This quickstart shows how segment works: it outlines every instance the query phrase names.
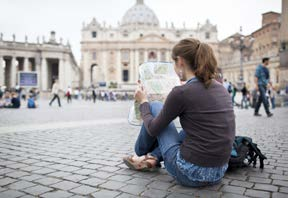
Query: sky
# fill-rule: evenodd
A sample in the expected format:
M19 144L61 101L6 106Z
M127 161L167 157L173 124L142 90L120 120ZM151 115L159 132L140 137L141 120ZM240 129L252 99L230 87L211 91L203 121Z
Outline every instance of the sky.
M0 0L0 32L3 32L3 40L12 40L12 34L16 34L16 41L24 41L27 34L29 42L36 42L37 36L41 38L45 36L47 42L51 30L56 31L56 40L62 37L65 44L68 39L78 63L79 63L81 55L80 47L82 22L89 23L94 16L100 23L104 22L108 25L116 26L120 22L126 11L136 3L136 0ZM149 6L156 14L163 28L167 21L170 25L172 21L176 27L183 27L184 21L187 28L196 28L198 23L203 24L208 18L212 24L217 25L218 31L218 39L221 40L239 31L241 25L244 34L249 34L261 27L262 13L273 11L281 13L281 0L144 0L145 4Z

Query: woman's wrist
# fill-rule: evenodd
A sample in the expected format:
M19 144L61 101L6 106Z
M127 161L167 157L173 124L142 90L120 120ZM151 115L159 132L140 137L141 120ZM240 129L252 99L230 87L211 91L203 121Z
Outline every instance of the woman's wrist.
M139 103L142 104L146 102L148 102L148 100L146 99L144 99Z

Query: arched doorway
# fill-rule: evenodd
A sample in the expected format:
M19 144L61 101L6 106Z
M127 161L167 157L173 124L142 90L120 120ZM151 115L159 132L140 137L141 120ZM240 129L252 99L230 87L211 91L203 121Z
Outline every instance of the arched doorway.
M93 68L97 66L97 64L92 64L90 68L90 85L94 84L93 83Z

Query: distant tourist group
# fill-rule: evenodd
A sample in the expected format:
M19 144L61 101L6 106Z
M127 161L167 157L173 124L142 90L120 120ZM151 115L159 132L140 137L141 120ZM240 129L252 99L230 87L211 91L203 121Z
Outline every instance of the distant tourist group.
M38 105L36 100L37 100L39 93L37 89L30 89L28 93L27 94L26 89L22 88L21 88L18 86L17 85L15 89L7 89L4 86L0 87L0 108L4 108L17 109L21 107L21 102L23 105L23 102L26 103L26 107L29 108L37 108ZM22 99L22 103L21 101Z

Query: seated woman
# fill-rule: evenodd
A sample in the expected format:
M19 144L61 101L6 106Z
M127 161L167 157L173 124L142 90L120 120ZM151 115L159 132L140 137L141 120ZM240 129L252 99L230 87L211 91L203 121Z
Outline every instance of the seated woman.
M230 96L223 86L214 79L217 67L217 63L213 51L210 46L195 39L183 39L173 48L172 57L175 62L175 71L182 81L187 81L186 84L174 88L167 97L164 105L159 102L152 102L149 104L143 87L139 87L136 91L135 98L140 104L140 111L144 123L140 131L135 147L136 156L131 156L123 158L124 163L130 168L135 170L144 171L154 170L160 167L160 162L164 160L165 167L170 175L171 175L182 185L195 187L211 185L219 183L224 175L227 169L235 133L235 118ZM179 116L182 129L179 134L172 121Z

